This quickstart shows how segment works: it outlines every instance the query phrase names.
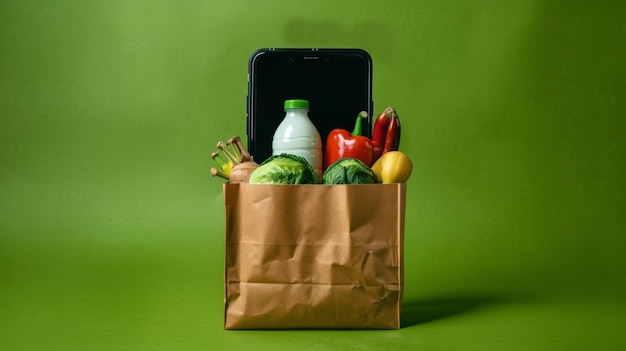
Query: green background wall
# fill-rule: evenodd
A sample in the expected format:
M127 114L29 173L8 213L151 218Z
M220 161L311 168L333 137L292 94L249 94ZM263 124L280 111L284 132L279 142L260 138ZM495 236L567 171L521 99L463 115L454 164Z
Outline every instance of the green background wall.
M377 349L531 350L624 349L626 273L625 246L626 76L626 6L620 1L355 1L83 1L3 0L0 4L0 349L5 350L214 350L250 348L280 350L364 350ZM395 104L404 123L401 148L413 159L416 168L408 186L406 233L406 289L402 330L395 331L305 331L227 332L222 329L223 214L220 181L210 177L210 154L218 140L245 133L246 59L260 47L358 47L368 50L374 59L374 95L376 111Z

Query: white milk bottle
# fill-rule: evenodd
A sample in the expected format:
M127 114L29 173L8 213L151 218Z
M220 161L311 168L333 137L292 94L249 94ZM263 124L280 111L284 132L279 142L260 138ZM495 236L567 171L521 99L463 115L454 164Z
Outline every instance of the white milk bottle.
M277 155L283 153L288 153L297 155L306 159L316 171L318 178L318 182L322 182L322 143L320 135L317 129L308 116L309 106L309 100L295 99L284 101L285 117L274 133L272 145L273 155Z

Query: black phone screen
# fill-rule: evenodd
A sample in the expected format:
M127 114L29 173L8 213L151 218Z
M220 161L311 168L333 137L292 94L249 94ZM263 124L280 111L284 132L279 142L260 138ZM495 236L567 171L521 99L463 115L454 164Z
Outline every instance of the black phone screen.
M359 49L261 49L252 54L249 61L248 106L248 148L256 162L260 163L272 154L272 140L274 132L284 117L284 101L290 99L309 99L309 117L317 128L324 145L328 134L332 129L341 128L352 131L356 118L360 111L367 111L370 116L363 130L365 135L369 136L371 132L372 98L372 60L368 53Z

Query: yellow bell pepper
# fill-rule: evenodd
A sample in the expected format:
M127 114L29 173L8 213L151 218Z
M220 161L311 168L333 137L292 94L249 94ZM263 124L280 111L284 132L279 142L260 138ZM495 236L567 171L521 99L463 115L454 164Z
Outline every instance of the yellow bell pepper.
M413 166L412 162L407 155L399 151L389 151L381 156L374 164L372 167L376 182L385 184L394 183L403 183L407 181L411 174Z

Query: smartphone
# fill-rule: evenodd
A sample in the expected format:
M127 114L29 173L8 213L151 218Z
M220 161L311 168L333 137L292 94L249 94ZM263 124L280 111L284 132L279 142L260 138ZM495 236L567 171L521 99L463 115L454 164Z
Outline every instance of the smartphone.
M370 136L373 110L372 89L372 60L370 55L362 49L289 49L268 48L255 51L249 58L248 77L247 122L248 149L258 164L272 155L272 141L274 132L285 116L284 101L291 99L309 99L309 117L317 128L324 145L330 131L336 128L340 128L352 131L358 114L362 111L367 111L369 116L364 126L364 134Z

